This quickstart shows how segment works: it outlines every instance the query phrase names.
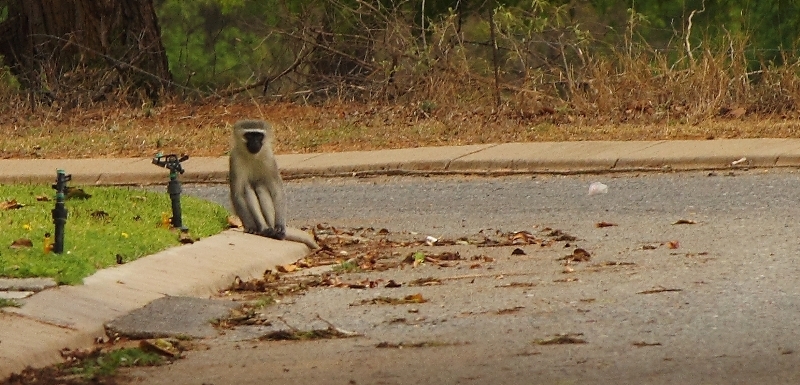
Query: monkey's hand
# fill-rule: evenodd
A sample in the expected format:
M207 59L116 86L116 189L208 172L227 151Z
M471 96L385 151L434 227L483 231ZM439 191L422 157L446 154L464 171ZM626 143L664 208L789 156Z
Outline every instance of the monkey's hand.
M274 239L281 240L285 239L286 235L286 230L284 226L277 225L273 228L269 228L261 232L261 235L270 238Z

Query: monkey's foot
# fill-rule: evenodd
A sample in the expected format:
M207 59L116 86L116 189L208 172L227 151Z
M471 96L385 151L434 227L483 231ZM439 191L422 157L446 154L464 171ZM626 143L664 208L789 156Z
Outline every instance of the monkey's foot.
M285 239L286 235L285 229L281 228L269 228L260 232L259 235L270 238L278 240L282 240Z

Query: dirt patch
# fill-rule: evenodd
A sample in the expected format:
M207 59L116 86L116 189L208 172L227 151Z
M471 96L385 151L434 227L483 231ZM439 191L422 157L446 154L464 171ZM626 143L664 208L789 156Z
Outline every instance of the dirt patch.
M507 108L496 111L465 106L443 106L430 113L421 114L417 105L327 104L323 106L303 106L286 103L266 104L251 102L195 104L179 102L172 102L152 108L136 109L103 106L65 111L59 108L41 108L34 113L27 109L13 110L0 119L0 130L3 134L0 158L40 158L151 157L158 153L184 153L193 156L224 156L228 150L231 123L243 118L263 118L276 126L276 153L334 152L432 146L541 141L717 139L724 138L795 137L800 123L790 117L750 114L734 119L727 116L712 117L698 122L655 122L648 118L620 121L604 116L570 116L569 112L540 115L531 115Z

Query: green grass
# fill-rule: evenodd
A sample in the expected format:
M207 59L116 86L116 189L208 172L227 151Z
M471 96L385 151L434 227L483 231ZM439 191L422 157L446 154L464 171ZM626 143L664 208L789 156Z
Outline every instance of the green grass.
M10 299L0 298L0 308L7 307L20 307L19 303L12 299Z
M87 199L67 199L66 204L68 215L65 230L64 253L58 254L45 252L45 233L55 234L51 211L55 207L54 191L49 185L0 185L0 204L13 199L25 206L17 209L0 210L0 277L52 277L62 284L78 284L85 277L100 269L115 265L119 254L123 262L129 262L179 244L177 233L163 225L162 218L171 216L171 206L168 194L123 187L83 187L84 191L92 196ZM218 233L227 227L227 212L223 207L211 202L187 196L181 196L183 226L189 227L192 238L203 238ZM9 247L17 239L29 239L34 246L15 249ZM50 201L38 201L36 197L48 197Z
M352 273L361 271L361 270L357 263L350 261L346 261L332 267L332 271L336 273Z
M267 295L263 296L262 296L255 301L254 302L252 306L256 309L261 309L274 304L278 302L276 300L274 297Z
M164 364L164 358L157 354L144 351L138 348L126 348L104 353L96 357L87 358L77 365L68 370L74 374L80 375L89 380L93 379L99 376L107 376L112 374L120 367L147 366L154 366Z

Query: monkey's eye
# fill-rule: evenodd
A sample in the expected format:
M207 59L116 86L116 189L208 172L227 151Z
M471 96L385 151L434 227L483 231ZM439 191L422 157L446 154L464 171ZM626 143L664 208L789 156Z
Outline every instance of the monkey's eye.
M247 142L251 142L256 141L259 143L263 142L264 137L264 133L260 132L248 132L244 133L244 138L245 138Z

